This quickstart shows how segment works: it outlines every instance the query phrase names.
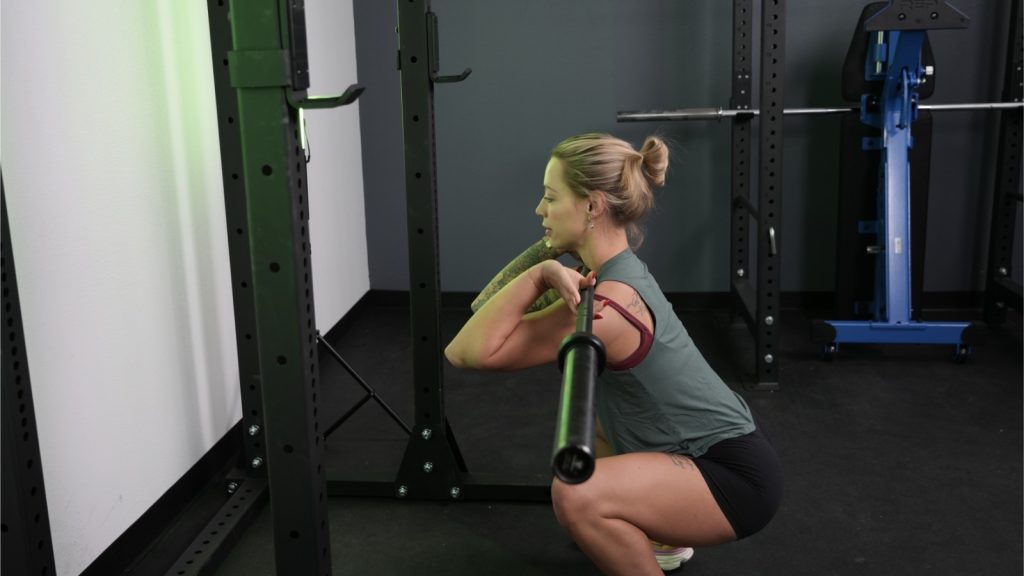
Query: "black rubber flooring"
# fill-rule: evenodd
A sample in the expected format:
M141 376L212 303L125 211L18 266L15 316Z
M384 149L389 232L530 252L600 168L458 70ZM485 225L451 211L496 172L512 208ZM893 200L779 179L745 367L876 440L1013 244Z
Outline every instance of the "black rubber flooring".
M696 551L695 558L679 572L689 575L1006 575L1022 573L1022 451L1022 346L1020 317L1012 314L1004 327L984 330L968 364L952 363L952 347L859 345L843 348L833 362L823 362L809 339L809 314L789 312L782 315L781 389L774 392L751 391L753 342L744 326L732 324L726 311L693 311L680 314L695 341L726 381L744 396L777 449L786 469L786 497L776 518L764 531L744 541ZM587 575L598 573L557 524L548 504L489 502L422 502L385 498L335 498L329 499L331 545L334 575ZM551 445L560 376L552 366L517 373L487 374L448 369L445 376L448 419L471 471L500 474L545 473ZM331 336L339 352L411 426L413 421L409 310L401 307L371 307L362 310L343 333ZM371 402L331 435L327 443L328 478L394 478L406 444L406 434ZM222 576L275 574L273 528L269 506L242 536L216 574ZM325 354L321 354L322 426L328 426L362 396L362 390ZM442 329L447 341L469 314L446 310Z

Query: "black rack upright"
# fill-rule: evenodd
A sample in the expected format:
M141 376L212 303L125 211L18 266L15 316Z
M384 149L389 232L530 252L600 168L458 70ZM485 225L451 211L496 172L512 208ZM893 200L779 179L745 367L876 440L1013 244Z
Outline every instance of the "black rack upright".
M1019 264L1020 258L1013 260L1014 242L1016 238L1016 215L1022 200L1021 183L1022 158L1020 152L1022 137L1022 115L1020 110L1001 111L1001 123L990 239L985 306L986 319L989 324L997 325L1004 322L1007 306L1022 312L1022 286L1011 278L1014 264ZM1024 82L1024 64L1022 60L1022 20L1021 3L1015 0L1012 4L1007 47L1006 68L1002 98L1004 102L1022 102L1022 86Z
M550 499L550 475L506 473L491 475L470 472L460 450L446 414L440 317L440 288L434 105L434 88L436 84L461 82L471 74L469 68L454 76L440 76L436 13L431 12L430 0L398 0L398 65L401 76L401 93L405 164L410 277L410 297L413 368L414 424L395 481L365 482L331 479L328 483L330 495L370 495L417 499L458 500L512 500L545 501Z
M39 445L31 383L21 313L19 295L5 194L0 175L0 230L3 236L0 242L3 301L2 324L3 328L2 375L2 434L2 468L0 472L2 488L2 573L7 574L55 574L56 570Z
M783 126L785 47L785 0L763 0L761 7L761 47L759 73L758 198L756 205L751 199L750 188L751 145L750 126L754 115L737 115L732 126L732 184L730 262L730 291L733 296L733 309L740 312L755 340L755 387L760 390L774 390L779 388L779 331L775 325L779 318L781 296L782 204L783 180ZM752 10L751 0L735 0L733 7L733 90L731 104L733 109L749 109L751 104ZM756 273L752 270L748 250L752 237L756 248Z

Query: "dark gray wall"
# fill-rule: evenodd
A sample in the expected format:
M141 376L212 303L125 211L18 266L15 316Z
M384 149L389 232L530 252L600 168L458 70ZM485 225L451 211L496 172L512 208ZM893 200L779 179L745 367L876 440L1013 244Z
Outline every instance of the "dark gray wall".
M617 124L615 111L727 105L730 96L731 46L731 3L720 0L433 0L432 5L440 20L441 72L449 75L471 66L473 74L465 83L435 87L442 282L445 291L477 291L507 260L541 235L539 220L532 212L541 194L543 171L551 148L566 136L589 131L608 131L639 145L646 134L656 131L675 142L667 185L658 191L658 208L648 222L648 240L640 251L666 291L701 292L728 290L729 211L729 123ZM355 0L358 79L369 88L360 100L371 288L407 290L408 276L399 79L395 66L396 2ZM979 290L984 286L997 124L993 115L948 112L935 120L925 289L931 291ZM830 118L786 120L783 290L817 291L833 289L835 200L838 162L838 119ZM790 107L839 105L840 70L863 2L846 0L788 0L786 105ZM995 101L1000 98L1009 0L954 0L973 19L970 30L931 32L938 70L934 103Z

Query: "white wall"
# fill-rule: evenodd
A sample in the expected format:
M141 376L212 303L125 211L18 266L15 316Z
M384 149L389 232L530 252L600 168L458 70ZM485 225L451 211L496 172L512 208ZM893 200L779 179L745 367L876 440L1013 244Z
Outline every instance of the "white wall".
M358 102L339 109L305 112L312 158L307 167L310 196L310 230L316 317L318 327L325 333L370 289L368 266L359 113ZM310 95L341 94L350 84L357 83L353 9L352 0L305 0L310 69ZM373 98L372 90L362 97Z
M0 156L7 199L58 576L79 574L181 477L241 416L224 210L206 7L204 0L114 0L27 2L3 0L0 27ZM314 158L309 171L314 278L319 328L327 331L368 288L357 113L355 108L308 115ZM333 92L356 80L351 2L308 1L313 93Z

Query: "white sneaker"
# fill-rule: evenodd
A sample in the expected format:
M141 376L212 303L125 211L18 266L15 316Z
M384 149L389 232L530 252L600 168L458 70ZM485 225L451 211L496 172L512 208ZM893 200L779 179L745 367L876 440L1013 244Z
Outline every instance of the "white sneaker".
M694 554L694 549L687 547L674 547L651 541L652 548L659 566L666 572L678 569L682 564L690 560Z

